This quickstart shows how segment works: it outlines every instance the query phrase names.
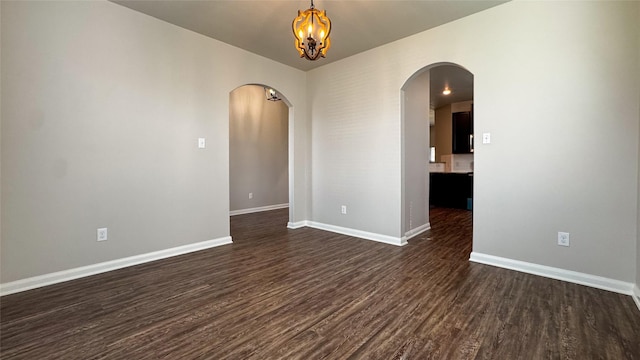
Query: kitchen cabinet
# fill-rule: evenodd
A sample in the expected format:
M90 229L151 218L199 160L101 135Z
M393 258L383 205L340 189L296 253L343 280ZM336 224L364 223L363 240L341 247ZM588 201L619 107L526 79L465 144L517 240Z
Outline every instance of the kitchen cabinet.
M473 173L430 173L430 185L429 194L430 198L429 202L431 206L465 209L471 210L472 206L473 190Z
M457 112L452 114L452 153L457 154L473 153L473 113L469 111L467 112Z

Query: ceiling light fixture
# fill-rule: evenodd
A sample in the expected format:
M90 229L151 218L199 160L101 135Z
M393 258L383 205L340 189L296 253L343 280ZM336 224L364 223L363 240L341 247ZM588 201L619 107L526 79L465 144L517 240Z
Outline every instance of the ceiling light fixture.
M443 95L447 95L451 94L452 91L447 87L446 86L442 93Z
M281 99L278 95L278 94L274 89L270 88L265 88L265 91L266 99L270 101L280 101Z
M331 28L331 21L326 15L326 10L321 11L314 8L313 0L311 0L311 7L304 11L298 10L298 15L293 21L292 26L293 32L296 38L296 48L301 57L305 57L309 60L315 60L321 57L325 57L326 53L330 46L330 40L329 36Z

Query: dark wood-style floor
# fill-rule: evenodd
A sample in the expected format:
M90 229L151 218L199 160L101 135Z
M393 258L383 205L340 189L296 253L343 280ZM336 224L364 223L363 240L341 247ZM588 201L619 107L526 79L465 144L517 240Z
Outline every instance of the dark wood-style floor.
M0 357L7 359L377 359L640 359L640 312L629 296L468 262L471 245L471 213L463 210L432 209L432 229L402 248L311 229L286 230L287 210L232 217L233 244L3 297L1 301Z

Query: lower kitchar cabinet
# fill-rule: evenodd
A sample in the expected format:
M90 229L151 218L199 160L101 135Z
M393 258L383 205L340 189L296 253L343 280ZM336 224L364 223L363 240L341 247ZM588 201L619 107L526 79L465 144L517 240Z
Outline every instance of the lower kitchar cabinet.
M429 201L431 206L463 209L472 210L473 188L473 173L430 173L430 186L429 193L430 199Z

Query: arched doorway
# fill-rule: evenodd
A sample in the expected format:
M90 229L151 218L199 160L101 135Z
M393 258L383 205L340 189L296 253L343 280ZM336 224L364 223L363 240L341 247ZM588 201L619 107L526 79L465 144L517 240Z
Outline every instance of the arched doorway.
M461 184L459 189L455 190L463 201L452 201L458 207L472 210L473 170L473 124L472 120L473 96L473 74L461 66L453 63L437 63L420 68L406 81L401 90L402 158L402 196L401 227L404 241L416 236L430 229L430 209L431 171L441 173L446 178L450 177ZM468 136L463 139L468 147L454 147L455 140L462 141L462 135L455 133L453 115L457 112L468 112L467 125ZM451 92L445 93L445 88Z
M291 106L285 97L275 89L266 85L248 84L232 90L229 96L229 202L230 216L288 208L291 220L293 197L292 191L293 175L291 156L292 141L291 130Z

